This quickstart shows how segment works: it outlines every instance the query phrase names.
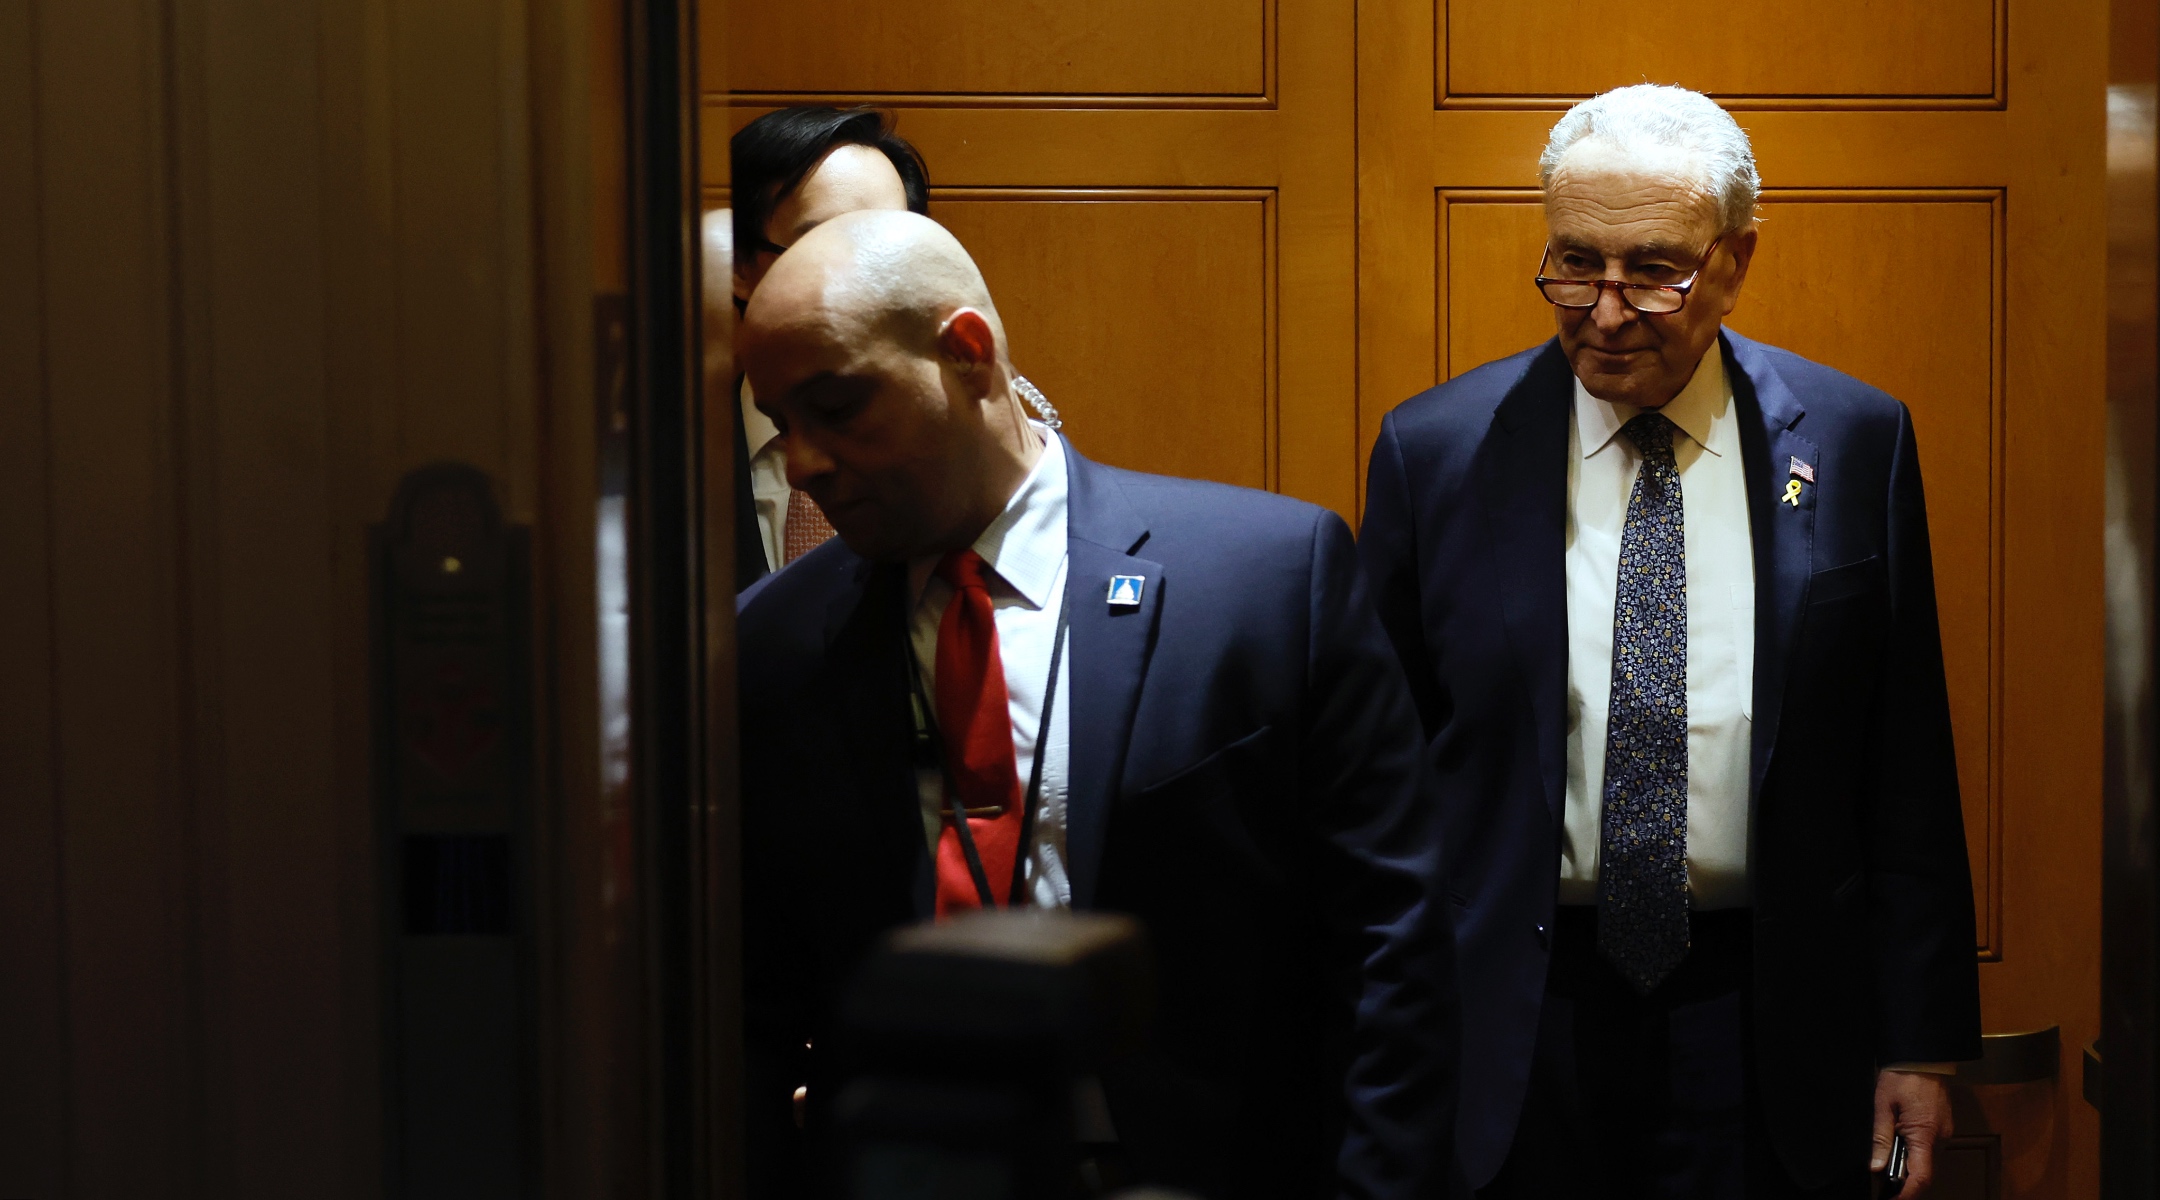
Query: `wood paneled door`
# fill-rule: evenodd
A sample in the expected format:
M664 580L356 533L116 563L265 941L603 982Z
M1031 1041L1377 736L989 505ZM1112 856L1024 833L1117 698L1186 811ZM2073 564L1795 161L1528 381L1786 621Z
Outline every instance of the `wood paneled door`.
M1355 16L1353 0L1108 0L1084 4L1012 5L993 0L948 0L867 6L847 0L803 0L783 5L732 5L724 27L730 94L710 93L703 133L705 163L724 164L732 130L777 104L871 102L897 111L899 132L924 152L933 182L932 215L955 231L981 264L1010 334L1016 366L1056 404L1081 452L1120 465L1286 491L1355 514L1357 468L1355 239Z
M2080 1051L2098 1032L2103 398L2102 207L2104 12L2004 0L1678 1L1624 13L1574 0L1369 0L1360 5L1359 158L1360 433L1369 442L1387 408L1433 383L1552 336L1553 316L1530 284L1543 243L1535 160L1554 118L1574 99L1645 78L1711 91L1751 133L1765 186L1761 245L1732 328L1845 370L1896 395L1913 409L1923 460L1978 918L1985 1029L1997 1034L2061 1026L2060 1068L2053 1082L1957 1088L1959 1140L1946 1162L1946 1196L2073 1197L2097 1191L2097 1117L2079 1096Z
M799 0L733 8L726 65L737 92L707 95L706 161L721 162L731 130L779 103L865 101L891 107L932 168L934 212L977 254L1011 327L1016 363L1059 404L1081 449L1114 464L1273 488L1356 514L1364 456L1387 408L1438 381L1551 336L1552 316L1531 285L1542 237L1534 164L1549 126L1574 99L1645 78L1707 90L1735 111L1754 139L1766 188L1761 249L1733 327L1881 385L1912 407L1921 437L1980 926L1985 1021L1991 1034L2061 1026L2061 1067L2054 1082L1962 1088L1948 1195L2067 1198L2095 1191L2097 1120L2078 1094L2079 1053L2097 1032L2103 415L2102 198L2105 8L2009 0L1683 0L1628 7L1564 0L1137 0L1019 6L972 0L873 5Z

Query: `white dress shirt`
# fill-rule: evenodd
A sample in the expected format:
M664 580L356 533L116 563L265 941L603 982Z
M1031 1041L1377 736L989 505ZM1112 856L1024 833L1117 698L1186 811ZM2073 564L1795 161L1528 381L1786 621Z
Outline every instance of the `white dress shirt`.
M740 384L738 398L745 435L753 499L768 567L774 571L784 565L785 523L792 489L786 477L786 457L776 424L755 406L746 377Z
M1019 783L1023 794L1034 764L1052 648L1067 575L1067 466L1060 438L1042 424L1030 422L1045 444L1037 464L972 547L991 569L987 578L1008 697ZM1071 893L1066 864L1066 805L1070 735L1070 635L1061 662L1040 791L1022 879L1034 904L1046 908L1069 908ZM955 590L935 573L937 556L910 561L910 638L926 694L935 698L936 650L941 621ZM933 857L943 823L944 785L940 770L918 770L918 788L924 832Z
M1684 389L1660 411L1680 430L1672 441L1682 490L1686 597L1688 757L1686 863L1693 909L1705 911L1750 904L1751 797L1750 786L1755 587L1751 532L1736 410L1720 351L1714 344ZM1565 800L1558 899L1565 904L1596 904L1618 560L1628 501L1643 456L1621 428L1643 410L1596 399L1577 381L1571 425L1565 562L1569 653Z

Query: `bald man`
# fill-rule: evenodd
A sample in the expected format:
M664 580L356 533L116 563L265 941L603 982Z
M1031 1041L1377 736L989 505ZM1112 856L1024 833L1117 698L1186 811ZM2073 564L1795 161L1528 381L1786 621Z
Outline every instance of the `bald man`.
M747 302L763 276L786 247L824 221L848 212L871 210L927 212L929 181L920 153L893 131L888 115L875 109L792 106L764 114L737 132L731 140L731 171L736 207L706 213L704 228L708 320L728 303L728 283L737 306ZM831 528L808 498L788 487L775 427L755 408L750 392L735 380L707 378L707 389L732 389L736 397L737 591L830 538ZM719 345L709 326L708 347Z
M1125 911L1146 922L1156 959L1159 1021L1152 1050L1101 1080L1108 1111L1086 1137L1128 1178L1225 1198L1436 1195L1449 1160L1457 1050L1451 941L1431 902L1436 848L1415 706L1359 580L1349 531L1334 513L1272 494L1116 470L1084 459L1015 400L1004 329L975 265L943 229L911 214L856 213L826 222L778 259L749 304L740 347L759 404L781 431L790 482L815 498L840 535L740 598L741 684L769 701L744 710L745 889L754 1169L762 1194L785 1194L790 1174L818 1161L833 1068L822 1057L839 988L880 935L909 921L996 904ZM808 1086L808 1138L792 1141L789 1095Z

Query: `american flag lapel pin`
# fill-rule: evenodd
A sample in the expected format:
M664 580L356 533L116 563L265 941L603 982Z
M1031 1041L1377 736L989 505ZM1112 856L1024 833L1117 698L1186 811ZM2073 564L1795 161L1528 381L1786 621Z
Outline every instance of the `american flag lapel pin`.
M1143 576L1125 575L1115 575L1110 578L1107 595L1107 603L1114 607L1139 607L1145 580Z
M1803 484L1813 484L1817 478L1813 466L1801 460L1796 455L1789 458L1789 471L1790 477L1781 500L1797 508L1802 492Z

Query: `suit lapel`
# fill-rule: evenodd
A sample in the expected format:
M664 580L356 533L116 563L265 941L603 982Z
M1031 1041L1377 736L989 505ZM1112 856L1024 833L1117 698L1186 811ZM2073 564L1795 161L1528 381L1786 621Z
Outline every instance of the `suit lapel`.
M1550 816L1557 827L1564 793L1564 775L1567 632L1565 556L1568 431L1574 379L1556 340L1541 353L1496 410L1491 433L1479 448L1475 471L1498 575L1504 621L1535 722L1539 772Z
M1067 853L1073 905L1081 910L1093 904L1108 821L1122 776L1139 697L1154 641L1165 583L1163 565L1134 555L1148 536L1148 528L1133 509L1111 471L1081 457L1066 444L1068 471L1068 570L1065 600L1070 612L1069 655L1071 692L1067 795ZM1110 579L1122 575L1142 579L1139 605L1108 604Z
M1806 411L1772 366L1762 346L1729 331L1723 335L1729 376L1738 408L1755 568L1756 633L1751 761L1751 796L1758 794L1776 742L1791 660L1810 581L1816 488L1807 488L1802 503L1791 506L1780 501L1792 458L1820 469L1818 446L1795 430Z
M917 917L928 918L934 911L934 870L924 838L913 763L913 725L909 714L906 648L906 571L902 565L860 563L854 583L834 598L826 613L826 677L820 693L831 697L830 745L838 752L854 794L880 839L888 840L912 866L907 885Z

